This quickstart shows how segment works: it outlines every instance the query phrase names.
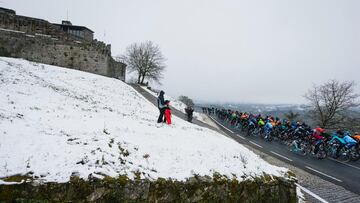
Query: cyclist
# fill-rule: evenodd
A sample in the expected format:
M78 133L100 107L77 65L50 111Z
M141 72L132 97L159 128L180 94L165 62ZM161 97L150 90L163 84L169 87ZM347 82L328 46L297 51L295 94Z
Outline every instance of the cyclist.
M255 122L257 121L254 119L249 119L248 128L248 133L247 131L248 136L255 130L256 126Z
M311 134L310 139L312 139L313 140L312 145L313 146L314 146L313 150L313 154L317 154L317 153L319 149L320 144L322 143L324 138L322 134L325 132L323 128L317 127L319 128L315 128L312 135Z
M347 130L344 134L343 140L346 142L346 146L350 148L351 147L357 144L357 141L350 136L350 132L348 131Z
M352 137L354 139L359 143L360 143L360 133L357 132L356 131Z
M258 126L261 127L262 127L266 124L265 123L262 119L261 117L258 122Z
M270 136L273 128L273 124L271 123L271 119L268 119L265 125L264 126L265 137L263 138L268 139Z

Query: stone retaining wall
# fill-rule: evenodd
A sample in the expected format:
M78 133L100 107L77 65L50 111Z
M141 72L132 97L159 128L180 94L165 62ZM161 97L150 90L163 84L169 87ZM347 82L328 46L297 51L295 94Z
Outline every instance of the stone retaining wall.
M273 177L265 177L239 182L235 179L227 179L220 176L218 178L202 177L193 177L184 182L162 179L161 178L155 181L143 180L129 180L124 175L117 178L105 178L101 180L98 179L87 181L82 180L75 177L68 183L50 183L38 185L30 183L26 183L17 185L0 185L0 201L15 202L29 201L34 202L85 202L89 201L104 202L257 202L296 202L296 188L293 182L281 178Z

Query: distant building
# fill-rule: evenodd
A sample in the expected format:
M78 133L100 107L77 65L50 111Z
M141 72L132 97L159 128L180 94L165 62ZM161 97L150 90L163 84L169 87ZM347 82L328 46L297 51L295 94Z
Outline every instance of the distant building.
M94 32L88 28L84 26L80 26L74 25L69 21L62 21L62 24L52 24L55 26L65 32L81 40L90 41L94 40L93 39L93 34Z

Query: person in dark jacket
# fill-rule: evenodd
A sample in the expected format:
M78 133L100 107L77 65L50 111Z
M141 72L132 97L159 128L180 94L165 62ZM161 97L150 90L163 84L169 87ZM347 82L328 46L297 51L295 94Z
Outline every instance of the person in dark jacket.
M157 101L158 106L160 113L159 118L158 116L158 121L156 122L160 123L165 122L164 115L166 108L164 97L165 92L164 91L160 91Z
M194 109L190 106L187 106L185 109L185 111L187 116L187 120L188 122L192 122Z

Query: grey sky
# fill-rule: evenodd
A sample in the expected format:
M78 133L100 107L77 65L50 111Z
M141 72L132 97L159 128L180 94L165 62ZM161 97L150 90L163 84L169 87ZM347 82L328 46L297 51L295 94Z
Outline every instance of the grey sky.
M122 54L130 43L151 40L159 44L167 60L168 67L163 82L163 89L172 96L184 94L198 100L269 103L300 103L304 101L302 96L314 83L319 84L329 79L350 80L358 81L360 70L360 0L220 0L216 1L206 0L129 0L125 1L107 0L99 1L87 0L0 0L0 6L16 10L18 14L46 19L51 22L59 22L68 15L73 24L84 25L95 31L95 37L112 45L113 56ZM360 93L360 83L355 89Z

